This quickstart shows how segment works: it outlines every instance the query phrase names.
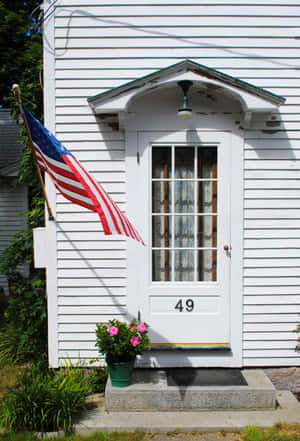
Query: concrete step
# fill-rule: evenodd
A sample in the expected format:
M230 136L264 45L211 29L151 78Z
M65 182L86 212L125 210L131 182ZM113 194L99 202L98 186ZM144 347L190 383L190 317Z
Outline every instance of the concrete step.
M196 369L186 368L186 376L182 374L182 370L176 373L176 369L135 369L132 378L131 385L123 388L112 387L109 379L107 383L105 395L105 405L107 410L111 412L162 412L192 410L196 411L215 410L261 410L274 409L276 405L276 389L261 369L247 369L243 370L231 369Z

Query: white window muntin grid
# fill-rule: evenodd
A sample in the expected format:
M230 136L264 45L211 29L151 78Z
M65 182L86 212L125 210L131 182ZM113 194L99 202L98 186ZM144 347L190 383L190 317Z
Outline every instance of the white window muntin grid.
M171 281L163 283L175 282L175 251L194 250L194 282L202 282L197 280L198 256L198 251L217 251L218 247L200 247L196 246L197 242L198 220L200 216L215 216L218 220L219 215L218 208L219 204L217 204L217 211L212 213L201 213L197 212L198 188L197 182L218 182L219 178L200 178L196 177L198 168L198 149L205 148L217 148L217 162L218 160L218 147L215 143L211 145L209 144L199 145L179 143L173 144L168 143L166 144L160 143L151 145L151 178L152 182L171 182L171 212L165 213L153 213L152 198L152 184L151 187L151 195L150 199L151 203L151 218L154 216L161 216L159 217L169 216L171 220L171 247L151 247L152 251L161 250L166 250L171 251ZM194 216L194 247L175 247L175 216L185 216L183 215ZM175 213L175 182L179 182L181 181L188 182L186 181L194 182L194 213L188 212ZM194 178L175 178L175 149L182 147L194 147ZM152 178L152 149L155 148L171 148L171 178ZM151 223L150 236L152 241L152 221ZM152 267L152 252L151 254L151 269ZM219 187L217 191L219 192Z

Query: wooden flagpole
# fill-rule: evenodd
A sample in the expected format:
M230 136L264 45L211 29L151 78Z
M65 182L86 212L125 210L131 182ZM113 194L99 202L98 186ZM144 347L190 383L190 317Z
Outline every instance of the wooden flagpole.
M34 161L38 174L46 204L48 212L49 218L49 220L54 220L54 217L50 206L45 187L41 173L40 168L37 161L33 142L30 130L25 113L24 112L22 104L20 89L18 84L13 84L12 88L14 93L17 98L20 110L24 123L28 139L29 139L30 146L31 148Z

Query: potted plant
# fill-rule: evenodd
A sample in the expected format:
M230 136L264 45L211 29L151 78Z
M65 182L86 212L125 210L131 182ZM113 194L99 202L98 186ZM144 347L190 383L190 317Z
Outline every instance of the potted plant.
M112 385L116 387L124 387L129 385L132 371L135 363L136 355L141 354L146 348L149 342L149 339L147 333L148 329L146 323L139 323L135 320L131 320L130 324L113 319L106 323L101 323L97 324L96 333L96 345L98 348L100 353L105 355Z

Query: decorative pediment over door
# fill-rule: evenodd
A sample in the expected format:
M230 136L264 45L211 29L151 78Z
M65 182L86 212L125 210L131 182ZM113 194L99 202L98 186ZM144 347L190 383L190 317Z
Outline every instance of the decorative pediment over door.
M129 105L133 99L155 90L175 84L182 80L189 80L200 87L204 90L221 92L240 102L244 115L243 127L250 127L252 116L257 113L262 114L269 114L277 110L278 106L285 102L285 98L241 80L190 60L186 60L157 71L151 74L132 81L89 98L88 102L95 114L101 115L114 114L118 115L119 125L122 126L123 115L127 110Z

